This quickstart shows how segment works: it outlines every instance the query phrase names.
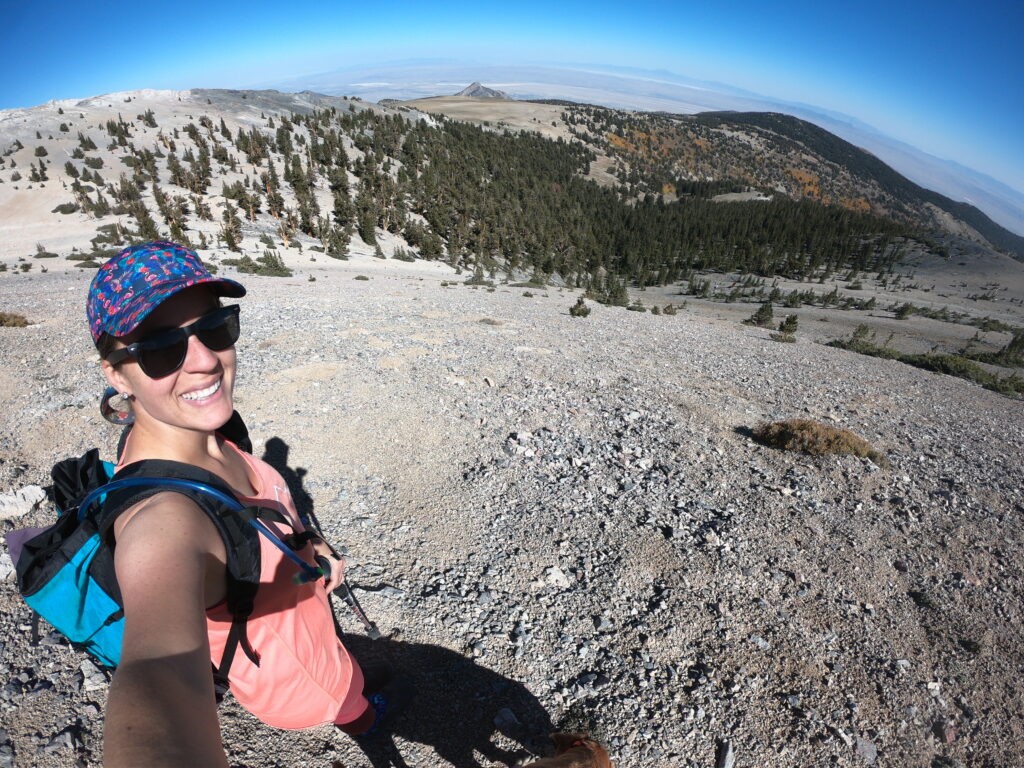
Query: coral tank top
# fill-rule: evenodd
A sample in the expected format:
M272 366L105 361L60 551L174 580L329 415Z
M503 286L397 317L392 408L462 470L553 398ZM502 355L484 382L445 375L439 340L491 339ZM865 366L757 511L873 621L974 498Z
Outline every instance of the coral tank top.
M332 722L348 722L360 716L367 705L361 694L362 675L337 636L323 580L297 585L291 580L299 568L261 534L261 582L247 626L248 640L261 661L258 667L238 648L229 673L231 695L246 709L266 724L283 729L301 729ZM239 449L234 443L225 439L223 444L243 458L254 496L237 496L241 502L276 509L300 531L304 530L284 479L271 465ZM211 662L219 666L230 630L231 616L225 604L221 603L206 610ZM311 544L297 552L307 562L314 562ZM267 522L267 526L282 536L292 533L287 528Z

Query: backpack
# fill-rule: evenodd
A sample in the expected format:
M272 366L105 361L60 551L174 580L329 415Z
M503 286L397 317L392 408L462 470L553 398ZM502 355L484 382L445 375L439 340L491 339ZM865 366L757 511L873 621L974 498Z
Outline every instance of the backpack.
M303 582L322 577L322 571L296 555L313 534L307 532L278 537L262 521L291 525L277 509L242 505L219 477L195 466L167 460L146 460L133 463L114 473L114 465L101 460L95 447L80 457L65 459L53 467L51 493L59 514L57 522L48 528L16 532L14 543L8 533L11 556L15 560L18 588L29 606L69 639L73 646L87 651L104 669L113 670L120 662L124 625L123 605L114 567L112 526L121 512L158 492L175 491L193 500L211 520L223 540L227 554L225 604L233 620L221 663L213 668L219 695L227 689L227 678L236 650L240 647L253 664L259 665L259 657L248 642L245 626L253 607L261 573L259 535L265 536L301 568L296 579ZM252 452L246 428L236 412L220 432L248 452ZM123 431L117 453L122 452L130 425Z

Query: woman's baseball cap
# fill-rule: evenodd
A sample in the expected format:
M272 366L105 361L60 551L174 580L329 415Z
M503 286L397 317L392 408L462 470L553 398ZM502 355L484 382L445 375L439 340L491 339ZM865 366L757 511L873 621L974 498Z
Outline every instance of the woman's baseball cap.
M98 343L103 332L115 337L122 337L134 331L151 311L169 297L185 288L207 283L218 295L237 298L245 295L246 289L236 281L215 277L205 268L197 254L192 250L170 242L156 241L128 247L106 262L98 271L91 284L87 301L87 314L94 343Z

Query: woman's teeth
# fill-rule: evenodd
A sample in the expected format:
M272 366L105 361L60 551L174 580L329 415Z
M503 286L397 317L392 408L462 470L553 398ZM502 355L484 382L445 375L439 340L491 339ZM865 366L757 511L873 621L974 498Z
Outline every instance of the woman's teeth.
M187 393L181 395L182 398L188 400L198 400L206 398L218 391L221 386L222 380L218 380L208 388Z

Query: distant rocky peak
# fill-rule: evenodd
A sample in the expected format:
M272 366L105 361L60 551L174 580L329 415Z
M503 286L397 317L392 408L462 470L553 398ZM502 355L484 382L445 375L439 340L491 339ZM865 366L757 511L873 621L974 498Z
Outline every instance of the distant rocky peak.
M456 96L474 98L497 99L507 99L508 95L502 91L489 88L484 86L479 82L474 82L456 94Z

